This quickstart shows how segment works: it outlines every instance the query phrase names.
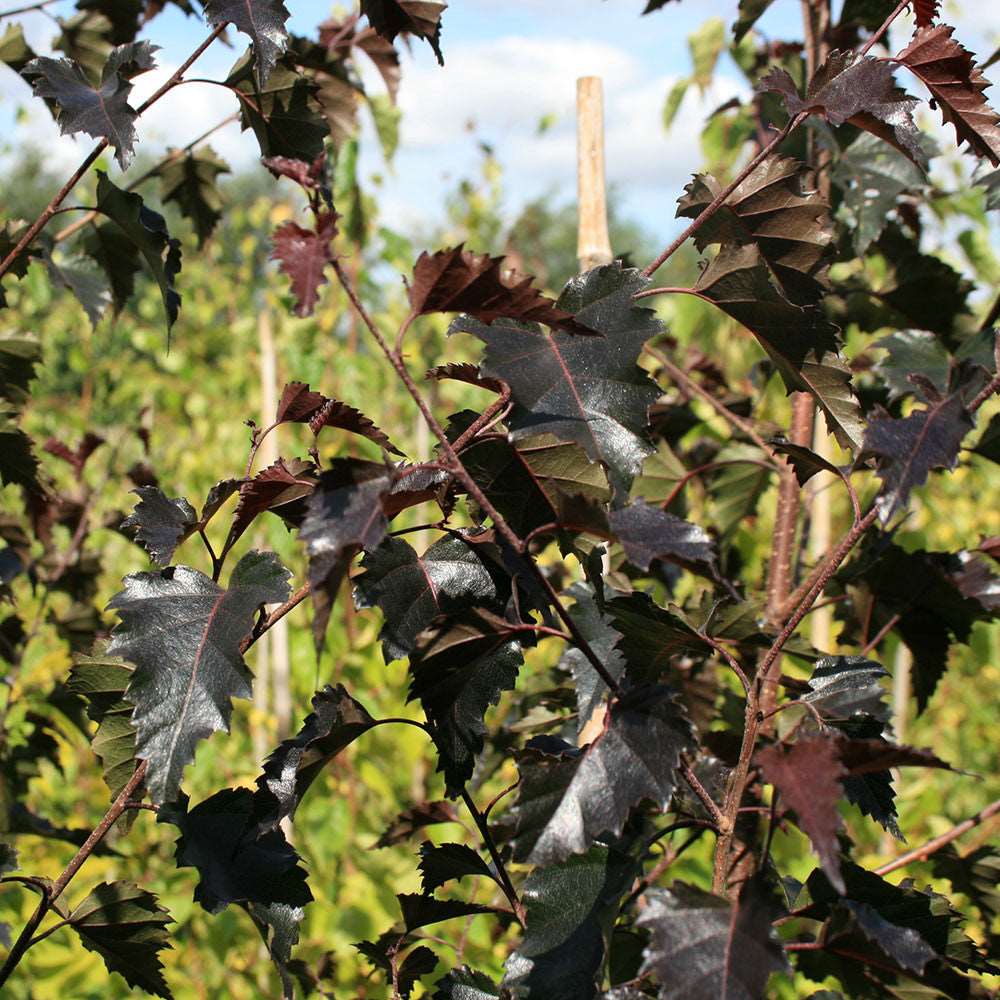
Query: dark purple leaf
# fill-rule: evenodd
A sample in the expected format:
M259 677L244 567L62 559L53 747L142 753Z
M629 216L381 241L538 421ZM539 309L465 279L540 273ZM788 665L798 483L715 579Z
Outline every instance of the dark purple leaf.
M957 393L931 404L927 408L913 411L907 418L897 419L884 414L875 414L866 428L861 455L878 458L878 475L883 481L882 493L879 499L880 517L884 523L905 508L911 491L925 482L930 471L936 468L954 469L962 442L973 425L961 395Z
M325 212L317 219L315 230L308 230L291 221L285 222L272 233L273 252L270 257L279 261L281 269L290 279L292 291L296 301L295 315L302 317L312 315L317 301L319 288L327 282L325 268L334 258L332 242L337 233L337 213Z
M717 572L715 547L711 538L701 527L667 512L640 499L610 512L609 519L611 528L624 548L626 556L633 565L647 572L654 560L661 559L713 575Z
M883 724L889 723L889 708L884 701L886 691L881 680L890 676L888 671L878 663L860 656L831 656L817 660L808 683L810 690L798 697L812 705L827 720L833 722L847 720L860 713L871 717Z
M579 321L604 336L579 337L557 330L546 336L537 325L504 320L488 325L463 315L452 323L451 332L470 332L488 345L482 370L488 376L501 379L511 386L515 407L507 423L515 440L545 432L581 445L593 461L601 461L608 470L616 492L624 493L652 449L646 435L647 411L661 392L636 362L644 343L663 329L651 310L633 305L633 296L649 283L638 271L615 264L597 268L570 281L559 300L559 307L573 313Z
M253 42L257 75L261 88L265 86L278 58L286 49L288 42L288 34L285 24L290 15L282 0L206 0L204 7L205 17L214 28L229 23L239 31L247 35Z
M140 498L132 512L122 523L122 529L133 532L135 540L145 548L156 565L163 567L169 564L176 548L197 526L197 518L194 510L185 498L169 499L158 487L148 486L133 490Z
M54 101L58 107L58 120L62 134L84 133L96 139L105 139L116 149L116 158L122 170L128 169L134 153L136 112L128 103L132 78L155 67L154 55L158 47L144 41L119 46L112 50L103 68L100 85L93 85L80 65L72 60L37 57L24 66L23 75L32 80L35 95Z
M283 517L287 514L285 508L293 508L313 494L317 484L315 466L310 462L298 459L278 459L274 464L262 470L250 480L245 480L239 485L238 500L224 550L230 549L260 514L270 510Z
M287 598L289 573L273 553L248 552L232 571L227 591L196 570L182 566L156 573L138 573L124 578L124 589L109 602L108 609L117 611L120 619L106 653L121 657L136 666L125 697L135 706L132 721L136 729L136 755L149 763L146 782L154 803L175 799L185 766L192 761L197 743L218 730L228 729L233 697L251 697L251 676L240 651L241 641L250 633L257 610L262 604L282 602Z
M812 477L822 471L827 471L839 477L839 470L830 462L806 447L792 443L783 438L775 438L769 442L775 451L785 456L789 464L794 470L796 479L800 486L804 486Z
M721 898L684 883L676 882L668 889L650 889L644 895L646 905L636 923L650 932L650 943L644 953L644 970L653 972L661 984L660 1000L756 1000L767 995L766 987L771 974L790 971L784 952L771 925L779 913L764 884L758 877L745 883L736 902Z
M459 900L440 900L433 897L414 893L397 895L406 931L410 932L429 925L454 918L486 913L496 913L495 908L478 904L464 902Z
M435 845L426 840L420 847L420 861L417 867L421 874L422 887L424 895L432 895L435 889L454 879L461 879L467 876L484 876L498 882L497 877L489 866L476 851L464 844L452 843Z
M459 818L454 806L448 801L435 801L422 803L405 810L397 816L374 845L379 848L392 846L408 839L427 826L445 823L459 823Z
M361 13L367 17L373 29L390 43L400 34L411 34L426 40L431 45L440 65L444 64L440 47L441 17L448 4L441 2L429 2L425 0L361 0Z
M499 997L499 988L489 977L466 966L451 970L447 975L436 983L437 989L431 1000L494 1000Z
M176 204L182 215L192 223L198 240L199 248L203 246L214 230L223 213L223 202L216 182L220 174L231 172L227 163L218 157L210 146L201 146L196 149L180 154L173 150L174 158L167 160L158 170L161 187L161 196L164 203L172 202Z

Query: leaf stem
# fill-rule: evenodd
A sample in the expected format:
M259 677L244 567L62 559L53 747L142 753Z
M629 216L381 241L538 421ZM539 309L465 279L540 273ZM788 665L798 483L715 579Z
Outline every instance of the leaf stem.
M103 818L90 834L58 878L45 893L12 947L0 971L0 987L5 984L27 950L34 942L33 937L41 922L78 871L94 851L114 824L120 817L136 791L142 785L148 764L141 760L133 775L116 798Z
M4 275L51 219L63 202L99 157L109 145L108 139L102 139L80 164L7 255L0 263L0 278ZM209 35L165 82L136 110L137 116L141 116L145 111L179 83L184 73L224 31L226 24L224 23L212 31Z
M723 822L723 817L721 811L694 772L689 762L682 758L678 770L685 781L711 816L716 830L720 829Z
M338 258L332 265L340 283L353 307L382 352L390 363L423 416L428 426L438 439L442 450L454 473L483 512L491 518L499 534L519 553L524 553L524 543L486 496L464 465L410 374L401 355L391 348L361 302L347 273ZM530 555L526 560L527 566L546 594L576 645L611 691L620 696L622 692L619 685L582 634L551 583Z
M945 833L875 869L875 873L882 876L916 861L923 861L975 827L1000 814L1000 799L996 799L972 817L961 822Z
M307 583L299 588L287 601L272 611L264 621L249 635L244 638L240 645L240 652L245 653L258 639L306 598L311 593L311 585Z
M887 32L891 25L902 13L910 4L911 0L902 0L897 6L889 15L883 23L861 49L858 54L857 59L859 60L865 56L883 37Z
M497 871L501 887L511 906L519 922L523 926L525 922L525 910L518 897L502 859L485 817L478 809L468 790L464 786L461 790L461 796L475 823Z
M733 192L788 136L792 131L808 117L808 112L801 112L789 120L786 124L772 139L737 175L692 222L660 255L643 270L643 275L649 277L654 273L710 218L715 214Z

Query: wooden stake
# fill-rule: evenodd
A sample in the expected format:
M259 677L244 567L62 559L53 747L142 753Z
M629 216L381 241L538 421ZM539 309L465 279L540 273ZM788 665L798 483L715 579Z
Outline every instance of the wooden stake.
M600 77L584 77L577 80L578 220L578 247L577 254L581 271L588 270L599 265L611 263L613 259L608 230L606 199L602 81Z

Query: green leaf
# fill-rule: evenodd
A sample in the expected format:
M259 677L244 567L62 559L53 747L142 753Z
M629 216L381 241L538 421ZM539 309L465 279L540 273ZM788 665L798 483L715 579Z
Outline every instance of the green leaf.
M170 499L156 486L141 486L132 491L141 497L132 512L120 525L123 530L134 532L135 541L145 548L156 565L164 567L169 564L176 548L195 528L198 520L194 509L185 498Z
M24 66L23 75L32 81L35 95L54 101L58 109L57 119L62 134L84 133L96 139L105 139L116 151L116 158L122 170L127 170L133 156L136 137L134 126L139 114L127 103L132 87L131 78L155 67L154 53L158 47L144 41L119 46L110 53L103 69L99 86L92 85L81 65L71 60L37 57Z
M547 865L586 851L601 834L620 835L631 809L647 799L664 811L676 790L675 772L684 751L692 748L695 742L691 723L667 687L642 687L630 690L620 699L612 702L604 730L579 754L572 754L573 767L571 777L560 767L554 787L535 780L526 781L513 811L516 827L516 855L535 865Z
M451 325L451 332L470 332L487 343L483 372L510 384L515 405L508 424L515 440L546 432L581 445L593 461L602 461L617 492L624 494L651 448L646 435L647 411L661 392L636 362L644 343L663 329L651 310L633 305L633 296L649 283L636 269L624 269L619 263L600 267L571 280L557 303L561 309L574 314L579 322L604 336L578 336L557 330L546 336L537 325L500 320L489 325L461 316Z
M61 51L73 61L81 66L90 80L97 83L100 79L103 68L112 49L111 36L113 29L111 21L102 13L95 11L84 11L66 19L60 19L61 34L53 41L53 47Z
M490 867L475 850L463 844L448 843L437 846L426 840L420 847L420 861L417 867L421 874L422 889L425 896L432 895L435 889L454 879L461 879L467 876L484 876L500 884L499 880Z
M735 41L739 43L771 5L774 0L739 0L738 18L733 27Z
M266 818L261 820L262 826L274 827L284 818L293 816L302 798L319 773L347 746L374 726L376 722L364 707L349 695L342 685L335 687L328 685L313 695L311 713L305 720L298 734L284 741L269 755L257 780L258 812L266 811Z
M117 611L121 620L106 653L134 662L136 668L125 696L136 706L132 720L137 732L136 754L148 762L147 782L153 802L162 803L176 797L185 766L192 761L197 743L220 729L228 730L232 697L251 697L251 678L239 646L251 631L257 610L262 604L283 602L287 597L289 573L273 553L248 552L233 570L227 591L200 572L183 565L157 573L139 573L124 578L124 589L109 602L108 609ZM172 639L167 646L162 640L165 633Z
M372 117L372 119L385 161L391 164L399 144L400 128L402 113L389 96L378 94L367 94L366 97Z
M198 239L198 244L201 248L214 230L222 214L223 204L216 180L220 174L231 172L229 166L208 146L182 152L168 150L168 159L158 171L161 188L161 196L164 203L175 202L184 217L191 221Z
M0 61L6 64L15 72L20 74L26 65L36 58L36 54L25 39L22 25L16 22L8 24L4 33L0 39Z
M212 27L230 24L252 39L255 69L261 88L265 86L278 58L286 49L288 42L288 34L285 24L290 15L282 0L206 0L203 13Z
M163 977L159 952L170 946L166 925L172 921L169 913L159 905L155 895L127 881L98 884L66 919L87 949L100 955L109 971L119 973L133 989L140 989L169 1000L171 993Z
M87 714L98 726L90 745L102 763L104 780L110 790L112 801L132 777L138 764L135 746L136 731L132 723L133 704L124 697L134 670L133 666L120 658L108 655L98 648L92 656L76 655L70 674L67 690L88 700ZM141 799L141 792L137 791L132 798Z
M296 66L287 56L280 59L268 75L266 85L259 85L254 72L254 61L249 51L234 65L225 83L250 99L240 101L241 126L243 130L252 129L256 137L263 157L283 156L311 163L324 152L324 139L330 132L317 99L317 85L301 74Z
M942 394L946 393L951 369L951 361L947 350L938 337L925 330L899 330L875 342L873 346L887 350L887 356L876 365L876 370L889 386L891 399L912 395L919 390L907 377L912 373L918 373L932 384Z
M751 1000L768 995L766 987L771 974L790 971L784 952L771 926L778 912L761 878L753 878L744 883L737 902L724 899L677 881L668 889L650 889L643 896L646 904L636 923L650 932L650 943L644 953L644 972L653 971L660 983L659 1000Z
M421 633L410 656L411 683L407 700L419 699L427 716L439 754L438 770L443 771L449 796L456 796L473 773L476 756L483 751L486 730L483 718L488 707L497 703L503 691L513 689L523 658L521 647L510 624L485 610L473 608L451 617Z
M677 81L669 91L663 107L662 118L664 129L669 132L674 122L689 88L692 82L691 78L682 78Z
M597 982L620 897L631 881L635 871L634 861L614 850L603 845L593 847L587 854L575 856L556 866L535 869L525 881L521 897L528 913L522 944L505 962L506 974L502 984L515 997L536 1000L592 1000L597 992Z
M692 82L696 83L703 92L711 85L717 62L726 44L726 29L724 21L719 17L711 17L701 24L699 28L688 37L688 45L693 67Z
M439 539L420 556L403 538L391 537L365 556L362 562L364 573L355 578L356 598L359 607L377 606L383 611L384 623L380 636L386 663L407 656L413 649L418 635L440 615L456 612L473 605L483 606L500 613L509 593L509 586L503 587L498 567L488 567L478 549L453 534Z
M112 183L104 172L98 171L97 198L97 209L112 221L131 246L128 258L124 263L110 255L121 248L120 239L114 241L115 246L99 256L98 262L106 269L116 300L126 288L131 292L132 278L137 268L132 261L137 253L142 255L160 288L167 317L168 329L176 321L181 301L179 294L175 291L174 281L181 268L181 250L179 241L170 237L162 216L146 207L140 195L120 189Z

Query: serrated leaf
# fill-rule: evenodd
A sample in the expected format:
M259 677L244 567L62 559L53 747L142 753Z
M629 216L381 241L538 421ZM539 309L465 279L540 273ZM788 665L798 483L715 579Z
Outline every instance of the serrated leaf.
M188 811L188 797L181 792L178 800L161 806L157 822L174 824L180 831L175 853L178 867L196 867L201 878L193 897L209 912L218 913L231 903L252 903L266 907L277 904L298 908L306 905L312 898L299 857L288 843L280 827L260 827L259 800L248 788L224 788Z
M258 800L269 808L262 825L273 827L282 819L293 816L302 798L319 773L347 746L374 726L376 722L364 707L347 693L342 684L335 687L328 685L313 695L311 713L305 720L297 735L285 740L269 755L257 780Z
M787 300L772 282L768 268L756 245L749 244L724 246L701 274L693 288L752 331L777 368L789 392L797 390L811 393L825 414L827 426L845 448L860 448L864 427L860 407L851 387L851 372L836 355L836 329L816 307L800 307Z
M154 54L159 48L146 41L118 46L112 50L104 66L99 86L93 85L80 65L72 60L37 57L24 66L22 75L31 80L36 96L54 101L58 108L57 118L62 135L86 134L96 139L105 139L116 151L116 158L122 170L127 170L134 154L136 112L128 103L134 76L155 68Z
M405 943L406 935L390 931L380 936L377 942L365 941L356 943L354 947L370 961L374 967L381 969L387 974L391 988L397 990L401 1000L409 1000L414 986L419 979L433 971L439 960L427 946L419 946L409 951L401 962L397 958Z
M808 683L810 690L800 695L800 699L812 705L826 719L832 721L846 720L860 713L872 717L884 725L889 723L890 710L884 701L886 691L880 680L891 675L881 664L861 656L831 656L817 660Z
M839 476L839 471L831 462L804 446L792 443L783 438L775 438L769 442L776 453L783 455L793 469L799 486L803 486L814 476L823 471Z
M299 939L299 926L304 917L303 907L281 903L273 903L266 905L255 902L239 904L247 910L256 926L281 979L283 1000L295 1000L294 985L288 967L292 949Z
M828 205L817 193L805 190L803 166L790 158L770 157L758 166L726 199L723 204L694 235L695 244L700 252L714 243L723 246L755 246L767 271L769 280L785 300L801 308L819 302L826 287L832 236ZM722 192L722 185L710 175L698 174L687 186L678 203L677 216L695 219ZM835 346L832 341L825 345L829 350Z
M448 796L456 796L473 773L476 757L483 751L485 733L484 714L489 707L497 703L503 691L513 689L524 656L512 625L483 609L471 608L427 629L419 635L410 656L411 682L407 700L419 699L427 716L439 754L438 770L444 772Z
M582 637L596 654L614 680L619 681L625 669L625 656L616 648L623 635L613 626L611 615L601 609L591 587L577 582L568 592L576 601L568 610ZM607 685L594 669L592 665L577 646L568 646L560 660L559 666L572 674L576 692L577 710L577 732L582 731L598 706L602 703L608 692Z
M163 977L159 952L171 946L165 925L171 922L170 914L159 905L155 895L127 881L98 884L69 915L67 921L87 949L100 955L109 971L121 974L133 989L141 989L169 1000L171 993Z
M437 988L431 1000L492 1000L499 997L499 989L490 977L467 966L463 966L452 970L435 984Z
M211 26L216 27L230 23L239 31L250 37L253 43L257 77L262 88L266 85L269 76L279 56L285 51L288 41L288 34L285 24L290 15L282 0L206 0L203 13Z
M496 913L495 908L459 900L440 900L430 896L412 893L397 895L406 931L411 932L419 928L455 918L486 913Z
M68 18L59 19L60 35L52 42L53 48L60 50L73 61L79 64L91 81L99 81L108 56L113 48L110 39L113 29L111 21L102 13L95 11L83 11Z
M445 64L440 47L441 17L447 7L447 3L422 0L361 0L361 13L367 17L373 29L390 43L400 34L412 34L427 41L433 50L440 65Z
M15 410L20 409L30 396L28 385L35 377L35 370L42 360L41 344L32 336L6 332L0 335L0 400L10 404Z
M831 883L842 893L846 890L841 874L837 834L841 824L837 803L843 795L843 779L848 771L841 762L835 741L824 737L800 739L793 745L774 744L757 752L753 761L761 768L764 780L775 787L781 795L782 804L795 811L798 824L809 838Z
M431 896L436 889L452 879L461 879L467 876L484 876L498 882L497 877L488 865L476 851L464 844L452 843L435 845L426 840L419 849L420 861L417 867L421 874L421 882L424 895Z
M956 393L928 405L925 409L915 410L907 418L897 419L884 414L874 414L866 429L861 455L878 458L877 474L884 484L878 501L882 522L887 523L897 513L905 509L911 491L925 482L931 470L938 468L954 469L961 444L974 425L960 394Z
M170 499L156 486L143 486L132 490L141 498L130 515L122 521L121 529L134 532L134 539L146 549L154 563L162 567L169 565L175 549L195 528L198 520L194 509L184 497Z
M1000 915L1000 853L993 847L985 845L959 856L953 844L948 844L929 858L935 876L946 879L952 884L952 889L968 897L987 922Z
M862 133L834 163L830 175L833 182L843 193L843 205L851 222L851 233L856 254L863 255L880 235L885 227L889 213L896 207L902 194L907 191L922 188L925 176L912 162L878 137Z
M334 260L332 242L337 233L337 214L333 212L322 212L317 219L315 229L308 230L291 221L287 221L275 229L272 235L272 248L271 258L278 261L282 271L290 278L292 291L296 301L295 314L300 317L312 315L318 300L319 288L328 281L324 273L326 266Z
M474 254L460 246L432 254L424 252L416 261L408 294L413 316L445 312L461 312L487 325L501 318L541 324L579 335L592 335L596 332L580 322L533 286L533 278L504 270L505 258Z
M51 280L54 286L64 288L74 295L87 315L92 327L96 327L113 299L107 278L92 259L83 255L67 257L63 255L55 256L47 250L43 258Z
M599 464L590 460L581 445L561 440L551 434L541 434L512 441L497 439L474 442L462 450L462 462L490 500L518 534L523 536L544 525L553 524L573 528L568 519L571 497L601 505L611 498L607 478Z
M634 876L635 866L631 859L606 846L592 847L587 854L574 856L556 866L535 869L525 881L522 896L527 915L524 937L518 948L505 962L506 973L502 984L514 997L535 1000L593 1000L597 992L597 979L604 959L607 938L618 909L619 899Z
M418 831L428 826L444 823L459 823L459 818L453 805L446 801L423 802L400 813L383 833L375 844L376 849L395 845L409 839Z
M233 697L251 697L251 677L240 651L240 643L251 631L257 609L264 604L284 601L289 593L288 572L273 553L249 552L236 564L225 591L201 572L182 565L159 573L138 573L124 578L124 589L109 602L108 609L117 611L120 619L107 650L108 656L120 656L136 666L125 697L135 705L136 755L148 762L146 782L154 803L169 801L176 797L185 766L192 761L198 741L229 725Z
M121 293L131 294L133 277L137 268L132 262L122 263L109 255L122 251L122 235L130 248L129 257L134 258L137 252L144 258L160 289L167 317L168 329L176 321L181 302L180 296L175 289L174 281L181 268L181 250L179 241L169 236L163 216L147 208L140 195L117 188L104 172L98 171L97 198L97 209L116 225L118 239L113 238L111 247L102 247L97 260L107 272L117 302Z
M610 512L609 519L611 528L621 543L630 562L638 568L647 571L654 561L659 559L713 575L717 573L715 545L706 531L699 526L651 505L640 499Z
M218 156L210 146L202 146L195 149L182 152L168 150L166 161L158 170L161 194L164 203L174 202L183 216L191 221L196 233L199 247L203 247L206 241L210 237L222 215L223 203L216 181L220 174L231 172L227 163Z
M271 511L288 520L300 521L301 509L314 492L318 481L313 463L298 459L287 460L279 458L276 462L259 472L251 479L242 481L238 488L239 497L223 551L228 551L261 513ZM289 512L294 509L294 518Z
M973 152L990 160L994 167L1000 166L1000 118L987 102L983 95L989 84L970 53L952 37L954 29L948 25L918 28L910 44L896 56L897 60L913 72L925 85L936 100L944 121L954 126L959 143L966 141Z
M87 714L98 726L91 743L92 748L101 761L104 780L110 790L112 801L134 774L137 764L135 746L136 731L131 719L134 706L124 695L134 670L132 665L119 658L109 656L99 650L92 656L77 655L72 666L67 687L74 694L84 696L88 701ZM140 800L142 792L137 791L133 797Z
M411 652L419 634L440 615L454 613L472 605L482 606L501 612L506 598L501 599L496 568L492 572L476 549L459 537L449 535L439 539L420 556L403 538L389 537L377 548L367 554L362 561L363 574L354 579L358 607L378 606L383 612L384 622L380 637L386 662L402 658Z
M487 344L482 370L486 375L504 380L511 388L515 406L508 423L515 440L543 432L580 444L593 461L602 461L617 492L624 493L652 449L646 436L647 411L661 391L636 363L643 344L663 329L651 310L633 305L633 296L649 283L636 269L625 269L618 263L597 268L571 280L558 301L559 307L574 314L577 320L604 336L583 338L556 330L547 336L535 325L501 320L489 325L461 316L452 324L451 331L470 332Z
M234 66L225 82L250 100L240 100L241 129L253 129L263 157L282 156L311 163L324 152L324 141L330 131L317 98L317 84L299 72L297 65L286 57L280 58L269 74L266 85L259 86L253 69L254 61L248 52Z
M855 53L847 51L834 51L809 82L805 98L801 97L792 79L784 69L774 69L760 81L759 90L781 93L789 115L794 116L804 111L822 114L831 125L839 126L848 122L888 142L926 172L927 162L912 113L919 102L896 86L891 63L871 56L856 57Z
M874 347L883 348L888 352L887 357L876 364L876 370L888 384L891 398L897 398L916 393L918 389L908 378L909 374L916 372L926 379L943 395L947 392L951 364L948 352L939 338L925 330L900 330L875 342Z
M770 925L779 913L762 881L755 877L745 883L736 902L723 899L686 884L675 881L670 889L651 889L644 894L646 905L636 923L649 930L651 941L644 953L643 971L653 971L660 983L659 1000L756 1000L764 995L771 974L790 971L784 952Z
M613 702L603 730L579 756L574 756L572 774L567 784L553 791L532 781L530 801L523 788L515 808L517 851L521 856L530 847L526 860L534 865L548 865L587 850L601 834L619 835L631 809L646 799L665 810L676 788L675 772L683 752L694 745L693 728L671 691L664 687L642 687L629 690L622 698ZM562 785L562 774L556 784Z

